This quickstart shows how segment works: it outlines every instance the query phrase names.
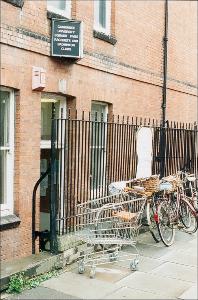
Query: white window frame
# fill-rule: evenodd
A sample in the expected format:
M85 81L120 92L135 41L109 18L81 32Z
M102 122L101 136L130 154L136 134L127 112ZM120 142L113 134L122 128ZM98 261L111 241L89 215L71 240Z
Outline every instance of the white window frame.
M106 27L104 28L100 25L99 18L99 0L94 0L94 29L97 31L104 33L108 35L110 35L111 27L111 0L103 0L106 1Z
M61 118L61 110L63 113L63 119L67 118L66 117L66 97L57 96L57 95L48 94L44 94L41 99L41 102L45 100L50 103L55 102L60 102L59 113L58 118ZM50 149L51 147L51 140L42 140L41 138L40 144L40 148L43 149Z
M7 151L6 160L6 168L7 172L6 172L5 177L6 187L5 185L6 195L5 204L0 204L0 208L1 216L4 216L13 214L14 202L13 192L14 182L14 131L15 125L14 127L15 121L15 104L14 91L11 89L0 87L0 91L5 91L10 93L9 106L9 131L8 135L9 137L7 146L0 146L0 151L3 150Z
M69 19L71 18L71 0L60 0L58 1L63 1L67 2L66 5L66 9L64 10L59 9L55 7L52 5L50 5L50 0L47 0L47 10L53 13L55 13L63 16ZM55 0L57 1L59 0Z

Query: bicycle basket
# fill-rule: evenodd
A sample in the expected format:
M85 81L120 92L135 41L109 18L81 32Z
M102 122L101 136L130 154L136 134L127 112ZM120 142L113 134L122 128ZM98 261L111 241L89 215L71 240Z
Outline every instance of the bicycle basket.
M139 186L144 188L144 194L147 196L152 196L152 194L159 191L159 175L152 175L152 176L145 178L140 178L132 180L129 182L128 183L129 187L133 188L135 186Z

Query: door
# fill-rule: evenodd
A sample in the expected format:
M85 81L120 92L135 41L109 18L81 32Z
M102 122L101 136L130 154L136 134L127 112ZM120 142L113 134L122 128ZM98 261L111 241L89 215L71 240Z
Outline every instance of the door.
M66 100L64 97L60 97L49 95L51 96L44 95L41 100L41 142L40 146L41 150L40 159L40 169L41 175L46 171L50 163L51 147L51 126L52 112L55 108L55 118L59 118L62 116L64 119L66 115ZM40 185L40 231L50 230L50 185L49 176L47 175Z

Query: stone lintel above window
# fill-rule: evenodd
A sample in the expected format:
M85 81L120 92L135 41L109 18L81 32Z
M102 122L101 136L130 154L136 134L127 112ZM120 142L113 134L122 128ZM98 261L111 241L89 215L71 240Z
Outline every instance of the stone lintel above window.
M49 19L58 18L56 19L61 19L70 20L68 18L60 14L55 13L50 11L47 11L47 18Z
M19 217L13 214L14 215L9 215L0 217L0 231L1 231L17 227L20 223L21 221Z
M24 0L2 0L5 2L12 4L14 6L22 8L24 4Z
M95 30L93 30L93 36L96 38L100 39L109 43L113 45L115 45L117 41L117 40L114 36L105 34L105 33Z

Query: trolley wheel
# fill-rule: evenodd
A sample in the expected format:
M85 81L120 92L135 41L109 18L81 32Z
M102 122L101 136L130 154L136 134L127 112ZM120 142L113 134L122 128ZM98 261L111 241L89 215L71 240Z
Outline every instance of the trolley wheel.
M110 262L116 261L118 257L118 253L116 252L112 252L114 253L110 253L109 258Z
M85 271L85 266L83 262L79 262L78 269L79 274L83 274Z
M139 265L139 260L138 259L134 259L130 264L130 267L131 271L136 271L137 269L138 263Z
M90 273L90 278L94 279L93 278L95 277L96 271L95 267L92 267Z

